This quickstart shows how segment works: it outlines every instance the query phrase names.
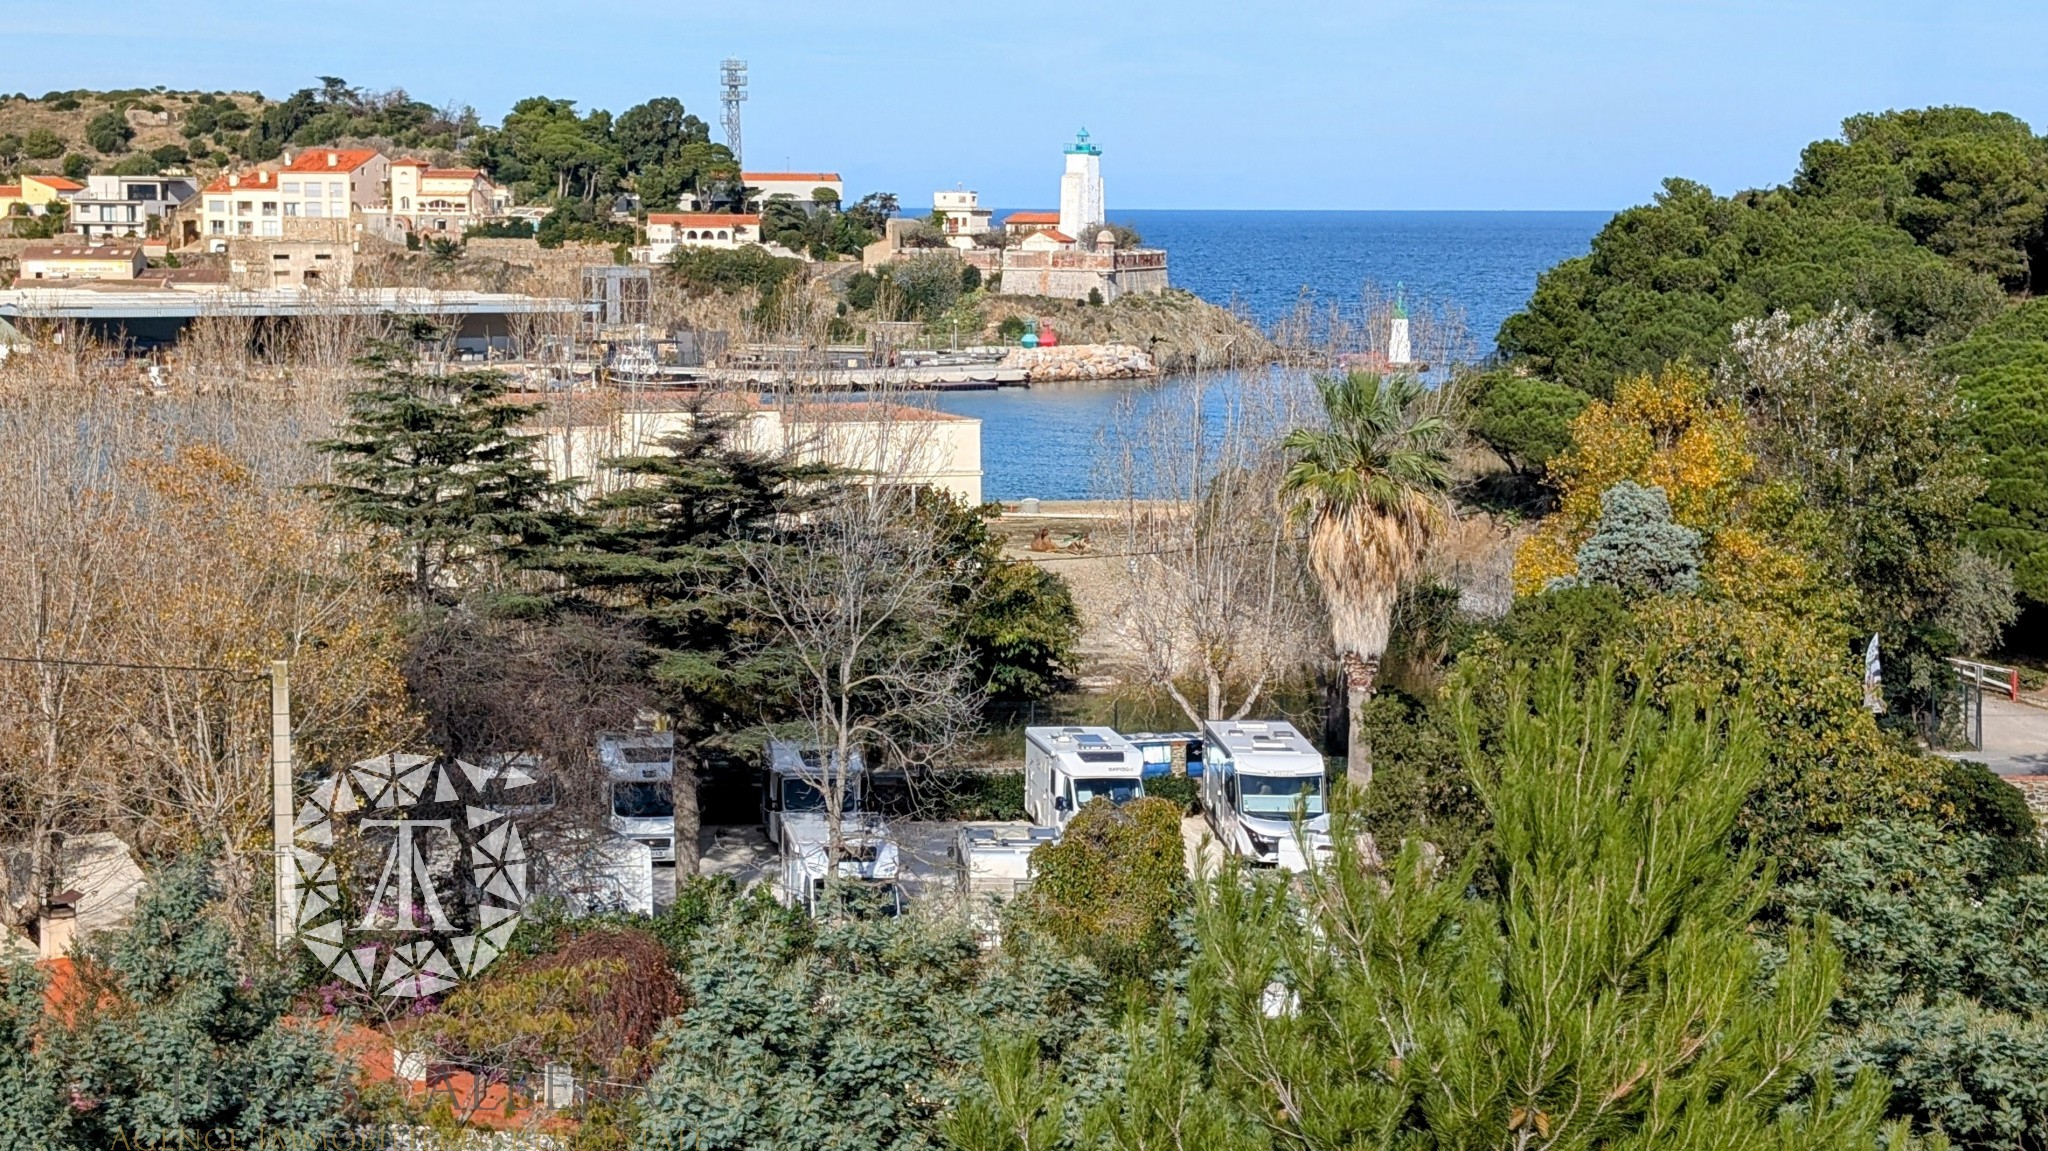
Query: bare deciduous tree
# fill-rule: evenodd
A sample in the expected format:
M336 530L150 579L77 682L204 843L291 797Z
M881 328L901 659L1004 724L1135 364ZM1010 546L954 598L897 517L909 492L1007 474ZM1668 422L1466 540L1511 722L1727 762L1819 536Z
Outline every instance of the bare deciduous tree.
M1300 391L1279 373L1204 408L1203 386L1187 388L1173 400L1139 410L1127 405L1115 434L1112 481L1120 494L1115 552L1120 585L1111 628L1130 676L1167 693L1191 722L1247 716L1283 678L1318 661L1321 619L1299 534L1275 496L1287 462L1278 441L1295 422Z
M767 626L767 644L779 649L790 675L792 712L801 716L799 737L827 753L805 763L803 777L823 794L834 856L841 846L845 773L860 751L889 768L913 769L930 764L950 750L973 724L975 712L970 663L952 627L956 610L947 600L954 579L942 542L918 508L916 487L900 481L920 439L914 413L891 404L862 404L874 421L875 469L783 539L743 544L744 572L737 592Z

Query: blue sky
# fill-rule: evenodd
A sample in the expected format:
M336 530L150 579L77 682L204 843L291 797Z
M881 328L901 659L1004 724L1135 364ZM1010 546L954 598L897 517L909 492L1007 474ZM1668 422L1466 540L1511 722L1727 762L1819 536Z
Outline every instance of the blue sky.
M493 120L522 95L547 94L618 111L651 95L672 95L715 123L717 62L729 54L749 60L754 84L746 115L747 166L838 169L854 195L883 188L918 206L937 188L966 184L996 207L1054 205L1062 144L1084 123L1102 145L1110 208L1613 208L1646 200L1664 175L1687 175L1725 191L1783 180L1805 141L1832 134L1849 112L1952 102L2005 110L2048 128L2047 4L1982 0L1771 0L1096 0L729 4L632 0L341 0L183 0L176 4L99 0L89 20L51 3L9 4L0 89L151 86L261 90L277 97L329 73L370 88L402 86L420 100L469 102Z

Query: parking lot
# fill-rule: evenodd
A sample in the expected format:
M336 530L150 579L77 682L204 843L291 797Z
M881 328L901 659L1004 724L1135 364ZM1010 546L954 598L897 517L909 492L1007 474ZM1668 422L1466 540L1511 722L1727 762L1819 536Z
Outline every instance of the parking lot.
M957 885L956 867L951 853L962 822L899 820L888 825L898 844L901 870L899 882L906 896L913 899L952 893ZM732 876L744 890L775 878L780 856L759 824L706 826L699 835L702 874ZM668 906L674 899L676 869L664 866L655 868L655 900L657 909ZM1021 830L1030 826L1025 823L979 822L976 826Z

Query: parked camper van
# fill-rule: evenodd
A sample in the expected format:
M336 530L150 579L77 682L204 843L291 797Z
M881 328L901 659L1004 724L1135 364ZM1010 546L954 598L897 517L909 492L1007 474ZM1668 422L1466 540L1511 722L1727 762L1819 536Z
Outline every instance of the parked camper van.
M1305 871L1308 858L1327 854L1330 845L1324 760L1318 751L1287 721L1210 721L1203 725L1202 803L1211 827L1225 850L1256 864L1281 867L1291 871Z
M862 810L865 763L858 749L852 753L850 770L839 770L836 764L829 773L823 770L829 751L792 740L775 740L768 743L766 775L762 791L762 821L770 842L781 846L786 814L813 812L823 815L826 810L826 796L816 784L829 775L843 785L842 815L849 816Z
M1032 822L1042 827L1063 828L1072 815L1097 797L1118 805L1143 796L1143 753L1110 727L1063 727L1032 727L1026 728L1025 809Z
M1052 828L978 825L969 824L959 830L953 848L958 890L961 895L977 900L992 896L1008 899L1027 889L1030 879L1030 856L1038 847L1057 841L1057 834Z
M822 808L811 810L784 810L779 821L781 865L777 895L781 902L816 915L832 893L831 882L836 875L840 892L864 888L876 895L883 911L893 914L902 912L903 896L899 885L900 849L879 815L851 812L842 816L839 852L834 860L828 818Z
M605 732L598 736L599 760L606 774L611 827L619 835L647 846L655 863L675 863L675 829L673 787L674 767L674 736L671 731Z

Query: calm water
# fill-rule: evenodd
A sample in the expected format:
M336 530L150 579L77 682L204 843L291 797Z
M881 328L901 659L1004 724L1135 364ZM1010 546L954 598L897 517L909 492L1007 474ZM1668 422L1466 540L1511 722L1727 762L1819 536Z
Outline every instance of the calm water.
M1482 354L1490 350L1500 322L1525 303L1541 271L1583 252L1610 214L1602 212L1344 212L1112 211L1110 215L1139 229L1148 245L1169 250L1171 282L1219 305L1239 304L1267 325L1291 312L1305 293L1317 304L1355 305L1368 282L1389 290L1401 284L1413 300L1447 302L1462 310ZM1148 405L1175 402L1194 382L1180 378L1138 384L1054 385L1029 390L946 394L937 401L947 411L983 419L984 492L988 499L1070 499L1105 494L1095 486L1104 434L1127 401L1141 415ZM1241 385L1240 377L1227 374L1203 382L1219 400Z

